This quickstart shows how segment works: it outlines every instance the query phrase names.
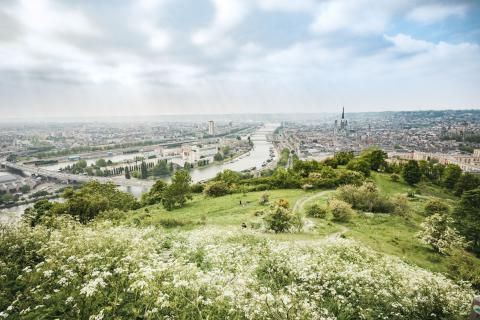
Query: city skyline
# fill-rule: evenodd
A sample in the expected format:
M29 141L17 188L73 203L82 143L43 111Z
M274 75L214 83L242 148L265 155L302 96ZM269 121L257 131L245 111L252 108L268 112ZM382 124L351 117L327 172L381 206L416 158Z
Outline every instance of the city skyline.
M480 6L476 1L327 1L242 1L236 0L186 1L152 0L111 2L75 1L63 2L51 0L27 1L7 0L0 4L0 109L3 119L18 118L140 116L171 114L317 113L332 112L343 105L351 112L447 109L478 109L480 74Z

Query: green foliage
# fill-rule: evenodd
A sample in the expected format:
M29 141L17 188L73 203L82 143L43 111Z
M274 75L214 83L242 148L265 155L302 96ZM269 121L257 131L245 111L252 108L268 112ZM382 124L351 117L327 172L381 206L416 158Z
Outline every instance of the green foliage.
M168 167L167 160L163 159L161 160L159 160L156 165L152 168L152 174L157 177L164 176L166 176L170 174L169 168Z
M227 183L223 181L212 181L208 183L207 183L203 191L206 196L216 197L225 195L229 193L230 189Z
M371 148L365 150L361 153L360 158L365 160L370 165L370 169L374 171L378 171L379 169L385 165L385 160L388 158L387 153L380 149L376 148Z
M351 220L355 215L355 211L352 208L350 204L341 200L334 199L330 201L329 202L329 208L332 214L333 218L334 221L341 222L347 222Z
M429 245L437 252L443 254L447 254L454 248L460 248L464 246L464 240L452 226L453 220L448 215L435 213L425 219L425 220L421 225L422 230L419 232L418 236L422 242Z
M214 160L217 161L223 161L224 159L223 155L219 152L214 155Z
M28 185L23 185L20 189L21 192L25 194L26 193L28 193L31 189L32 188Z
M347 165L351 159L352 160L354 158L354 154L353 151L341 151L336 153L335 152L334 158L335 162L339 165Z
M400 176L398 174L394 173L390 176L391 181L395 182L399 182L400 180Z
M307 215L311 217L325 219L327 216L329 212L329 210L327 206L320 204L312 204L311 206L307 207L306 212Z
M147 179L148 175L148 170L147 165L143 160L141 163L140 178L143 179Z
M347 169L358 172L362 173L365 177L369 177L370 175L371 166L372 166L366 159L362 158L353 158L347 165Z
M267 193L263 193L260 198L259 203L261 205L265 205L269 204L270 195Z
M455 225L460 232L466 239L469 243L470 248L476 252L480 252L480 189L473 189L475 190L470 190L463 193L460 201L455 208L453 212L453 216L455 220Z
M218 181L222 181L228 185L229 186L239 183L241 179L241 175L239 173L232 170L227 169L223 171L218 173L217 174L213 180Z
M279 158L277 164L279 166L285 167L287 165L290 154L290 150L287 148L283 148L279 156Z
M46 200L39 200L32 207L26 208L22 217L22 218L29 226L34 227L40 223L41 223L43 219L47 217L51 217L51 210L53 206L53 203Z
M205 184L200 183L196 183L191 185L191 189L192 193L203 193L205 186Z
M113 183L107 183L103 184L96 181L91 181L82 186L79 190L74 192L68 191L65 192L66 201L63 203L55 203L51 210L52 210L55 215L64 214L72 216L79 220L80 222L85 223L93 219L101 212L112 209L117 209L126 211L137 208L139 206L135 198L129 193L123 192L117 189Z
M172 178L172 183L166 187L163 193L162 203L164 207L168 210L172 210L176 207L183 207L188 199L192 199L190 184L191 182L191 177L188 171L182 170L178 170Z
M460 176L455 185L455 194L456 196L460 196L462 195L464 191L472 190L475 189L480 188L480 177L471 173L465 173Z
M404 167L402 172L402 176L406 183L410 185L414 185L421 181L421 174L419 166L416 160L409 160L407 164Z
M373 212L394 213L395 209L395 204L390 199L383 195L381 195L374 183L368 182L359 187L354 185L346 185L338 188L336 195L337 198L350 204L355 209L369 212Z
M442 177L442 182L443 186L444 186L450 190L453 190L462 173L462 172L461 168L457 165L452 164L448 164L446 167Z
M424 211L427 215L432 215L437 213L440 214L448 214L450 210L450 207L444 202L438 199L431 199L425 204Z
M164 195L164 192L167 186L167 184L161 180L157 180L150 190L146 193L142 194L141 203L143 206L147 205L151 205L159 203L161 203Z
M292 211L286 207L284 203L280 203L274 206L263 218L267 229L275 232L276 233L281 233L291 231L295 228L299 229L303 223L301 218L299 215L292 213ZM286 205L288 206L288 201Z
M96 162L96 166L99 167L106 167L107 165L107 163L105 159L98 159Z
M77 167L83 169L87 168L87 161L83 159L78 161L77 160L76 165Z
M245 232L208 229L182 233L166 232L160 229L113 226L107 222L83 226L70 221L57 230L19 226L1 227L0 232L0 279L0 310L13 319L182 319L289 319L293 317L300 319L447 319L457 320L468 318L474 293L468 286L448 279L442 274L429 272L388 255L382 255L360 243L340 239L313 245L303 243L271 240L275 235L245 234Z
M397 195L393 196L391 200L393 207L394 208L392 213L393 213L400 216L408 216L410 215L412 210L413 210L412 206L410 202L406 196L397 194Z

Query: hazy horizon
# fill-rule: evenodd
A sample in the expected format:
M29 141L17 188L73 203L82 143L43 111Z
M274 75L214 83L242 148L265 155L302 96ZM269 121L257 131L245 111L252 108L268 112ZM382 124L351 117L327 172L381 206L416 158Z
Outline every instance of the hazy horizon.
M361 0L300 0L296 1L274 0L135 0L107 1L5 0L0 3L0 114L3 119L139 116L210 114L245 114L250 113L281 114L336 113L343 106L350 112L442 110L449 109L480 109L480 2L464 0L457 1L403 0L383 1Z

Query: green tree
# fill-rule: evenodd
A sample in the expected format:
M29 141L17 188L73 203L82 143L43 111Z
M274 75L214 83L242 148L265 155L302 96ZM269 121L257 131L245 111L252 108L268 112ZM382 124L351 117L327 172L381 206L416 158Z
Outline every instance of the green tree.
M164 196L164 192L167 186L165 182L161 180L157 180L150 190L142 195L141 201L142 205L151 205L159 203L161 203Z
M462 173L462 172L461 168L457 165L453 164L448 164L446 167L442 177L442 182L443 186L444 186L450 190L454 191L453 190Z
M217 152L214 156L214 160L217 161L222 161L224 158L222 154L218 152L218 154Z
M179 207L183 207L187 200L192 199L190 183L191 183L191 178L189 172L184 170L178 170L174 175L172 179L172 183L164 189L162 203L167 210L171 210L178 206Z
M163 176L167 176L170 172L167 164L167 160L165 159L161 159L163 160L159 160L152 170L152 173L153 175L158 177Z
M28 193L31 189L32 188L28 185L23 185L20 189L21 192L25 194L26 193Z
M464 246L464 240L454 227L452 227L453 220L446 215L438 214L434 214L426 219L421 225L421 230L417 235L423 243L430 245L437 253L447 254L454 248L460 248Z
M212 181L208 183L207 183L203 191L205 195L212 197L217 197L222 196L228 194L230 190L228 185L226 182L222 181Z
M405 166L404 167L402 172L402 176L406 183L410 185L414 185L418 183L419 182L421 178L421 174L419 166L416 160L409 160Z
M361 153L360 157L367 161L370 165L371 170L377 171L385 164L385 160L386 160L388 156L387 153L380 149L376 148L372 148L370 149L365 150Z
M470 190L476 189L480 187L480 177L476 175L469 173L465 173L460 176L455 185L455 195L460 196L461 196L463 192Z
M477 189L466 191L462 194L461 199L453 211L453 216L455 220L455 225L460 232L469 242L472 249L478 253L480 250L480 188Z
M340 165L347 165L349 161L353 159L354 158L354 154L353 151L341 151L336 153L335 152L334 158L337 164Z
M53 206L53 203L47 200L43 199L38 201L31 207L25 209L24 213L21 218L26 222L32 227L34 227L40 223L45 216L51 215L51 210Z
M87 168L87 161L82 159L82 160L77 161L76 163L76 167L83 169Z
M370 175L371 165L368 161L363 158L353 158L347 165L347 169L350 170L362 173L365 177L371 176Z
M228 186L230 186L237 183L241 180L241 176L239 173L232 170L227 169L223 171L218 173L217 174L213 180L217 181L221 181L225 182Z
M148 175L148 171L147 164L143 161L142 160L141 167L141 176L140 174L141 179L147 179Z
M271 209L269 213L265 215L263 219L265 223L267 230L271 230L277 233L287 232L292 230L295 226L299 230L303 224L303 220L299 215L292 213L292 211L284 206L276 205Z
M101 212L112 209L117 209L125 211L138 208L138 203L134 197L129 193L123 192L117 189L113 183L107 183L103 184L97 181L90 181L82 186L79 190L74 192L68 191L68 195L65 195L66 201L63 203L56 203L52 209L54 214L65 214L70 215L78 219L80 222L85 223L93 219Z
M424 210L427 215L432 215L437 213L440 214L448 214L450 210L450 207L444 202L438 199L430 199L425 205Z
M105 159L98 159L96 162L96 166L99 167L106 167L107 165L107 163Z

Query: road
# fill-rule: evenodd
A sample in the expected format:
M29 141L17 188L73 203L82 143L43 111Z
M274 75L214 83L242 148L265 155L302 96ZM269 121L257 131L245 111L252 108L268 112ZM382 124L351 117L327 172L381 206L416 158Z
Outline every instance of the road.
M126 179L122 176L112 177L97 177L77 175L60 172L57 172L37 167L29 166L5 161L1 161L0 164L7 168L19 170L26 173L34 174L38 176L45 177L58 180L64 183L84 183L95 180L103 183L112 182L118 186L133 187L149 188L153 185L153 181L146 180L130 179Z

